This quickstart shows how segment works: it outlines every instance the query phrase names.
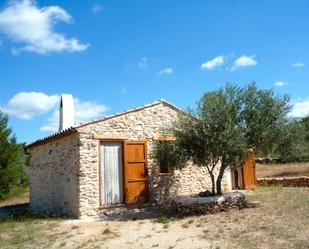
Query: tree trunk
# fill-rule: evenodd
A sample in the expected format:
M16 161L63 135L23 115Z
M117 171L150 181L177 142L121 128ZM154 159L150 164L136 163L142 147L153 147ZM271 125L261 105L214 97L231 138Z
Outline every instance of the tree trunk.
M225 169L227 168L223 166L221 166L219 172L218 176L217 177L216 183L217 193L218 195L222 195L222 189L221 184Z
M215 193L215 178L213 172L209 172L211 180L212 186L212 194L214 197Z

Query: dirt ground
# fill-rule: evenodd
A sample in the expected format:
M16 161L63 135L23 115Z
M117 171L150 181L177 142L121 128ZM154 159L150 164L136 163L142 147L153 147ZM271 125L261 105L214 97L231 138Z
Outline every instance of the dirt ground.
M257 176L258 178L271 177L286 177L309 176L309 163L307 162L308 163L303 163L273 164L256 164L256 170Z
M261 187L257 190L247 192L250 207L240 210L231 210L227 212L198 216L180 217L169 214L165 211L151 208L137 209L117 213L103 219L90 218L77 220L67 220L51 218L43 218L25 217L13 218L0 221L0 248L130 248L134 249L143 248L273 248L309 248L309 188Z

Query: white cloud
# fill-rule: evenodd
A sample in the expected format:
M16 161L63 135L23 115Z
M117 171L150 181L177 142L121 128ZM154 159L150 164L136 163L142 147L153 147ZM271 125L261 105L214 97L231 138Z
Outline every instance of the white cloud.
M166 68L158 72L159 75L164 74L172 74L174 72L173 68Z
M77 98L74 98L75 106L75 118L76 122L83 122L92 119L99 117L97 116L103 116L101 115L109 109L104 105L100 104L92 101L82 101Z
M286 85L287 85L287 83L283 81L278 81L273 84L278 87L282 87Z
M291 113L291 116L296 117L303 117L307 115L309 115L309 98L308 100L300 101L296 102L293 106Z
M298 70L300 70L304 68L305 64L301 62L297 62L293 64L292 63L292 67L294 67Z
M201 69L204 70L211 70L215 68L223 65L224 63L224 56L218 56L214 58L213 59L206 62L201 65Z
M42 130L40 131L51 133L58 131L59 125L59 110L54 110L52 116L48 117L47 123L39 129Z
M36 116L46 113L56 106L57 103L59 103L59 95L53 95L49 96L43 93L39 92L20 92L15 95L9 100L8 104L0 108L3 111L9 114L18 118L23 119L29 120Z
M95 102L91 101L82 101L77 98L74 98L75 110L75 123L78 123L87 121L104 115L102 114L108 110L108 109L105 105L99 104ZM59 109L55 109L52 114L48 119L46 124L40 128L41 131L46 132L54 132L58 131L59 123Z
M97 13L102 11L103 9L102 5L98 4L96 4L92 7L91 11L92 13L97 14Z
M255 66L257 65L257 61L255 60L255 56L251 56L243 55L241 56L235 60L231 69L231 71L233 71L240 68L244 67Z
M147 69L148 67L148 61L146 57L142 57L144 58L140 58L142 59L139 61L137 66L139 67L137 68L143 69Z
M89 45L80 43L76 38L67 39L64 34L58 33L53 30L56 23L61 21L67 23L72 23L72 18L65 10L58 6L52 6L39 8L33 0L24 0L20 1L14 0L10 0L6 8L0 11L0 32L4 34L14 42L22 46L11 49L14 54L24 51L33 52L43 54L54 52L61 52L65 51L70 52L78 52L86 50Z
M53 132L58 130L59 120L59 111L60 95L47 95L41 92L21 92L14 95L5 106L0 106L0 110L20 119L29 120L37 116L46 114L52 111L52 115L48 118L47 122L44 126L39 129L42 131ZM108 109L105 105L99 104L93 101L83 101L77 98L74 98L75 108L75 122L77 123L82 122L102 116Z

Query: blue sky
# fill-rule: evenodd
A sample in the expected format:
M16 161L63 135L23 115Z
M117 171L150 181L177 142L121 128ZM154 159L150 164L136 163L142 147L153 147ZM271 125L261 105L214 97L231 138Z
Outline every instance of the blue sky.
M35 1L4 1L0 0L0 109L8 113L10 118L10 125L21 142L27 142L51 134L57 127L57 112L60 93L72 93L75 98L77 121L83 121L131 108L163 98L182 108L193 107L202 93L222 86L224 82L230 81L243 86L254 79L260 88L273 88L276 92L289 94L295 107L293 111L294 116L309 114L309 26L309 1L236 1L158 1L85 1L79 0L53 1L49 0Z

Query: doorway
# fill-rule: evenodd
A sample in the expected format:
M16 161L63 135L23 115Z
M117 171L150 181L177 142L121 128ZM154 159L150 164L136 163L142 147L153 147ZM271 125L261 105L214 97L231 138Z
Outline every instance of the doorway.
M101 180L100 178L101 186L100 191L101 205L111 205L123 203L123 143L118 141L107 141L100 143L100 174Z
M118 204L132 204L143 203L148 200L148 188L147 153L147 141L101 141L100 146L100 206L110 206Z

